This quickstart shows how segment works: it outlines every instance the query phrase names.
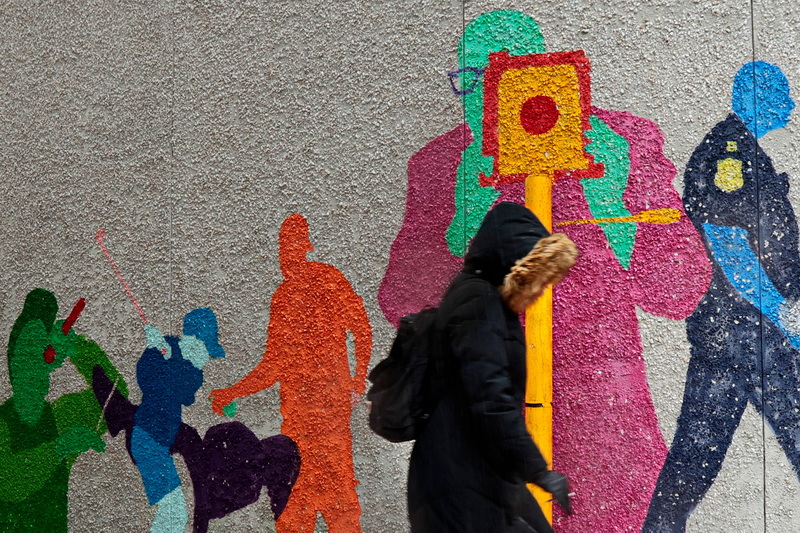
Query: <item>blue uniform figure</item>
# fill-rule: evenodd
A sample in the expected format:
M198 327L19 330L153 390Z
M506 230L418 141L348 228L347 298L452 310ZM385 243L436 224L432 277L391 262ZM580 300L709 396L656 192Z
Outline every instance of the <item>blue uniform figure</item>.
M151 529L152 532L183 532L188 520L188 512L177 471L170 452L182 422L182 407L195 403L195 394L203 384L203 367L210 357L224 357L224 351L217 341L217 319L210 309L202 308L188 313L184 319L183 337L164 336L154 327L146 325L147 346L137 365L137 380L142 393L142 400L135 413L130 445L130 453L140 472L149 503L158 507Z
M733 91L733 113L714 127L693 153L685 173L684 202L688 216L702 236L713 265L713 279L706 295L686 323L691 349L683 402L674 439L656 485L643 532L685 532L686 522L717 476L745 407L750 402L770 425L795 471L800 473L800 376L796 365L800 352L800 265L797 222L788 198L788 175L778 174L756 139L787 124L794 105L786 77L777 66L761 61L745 64L735 76Z

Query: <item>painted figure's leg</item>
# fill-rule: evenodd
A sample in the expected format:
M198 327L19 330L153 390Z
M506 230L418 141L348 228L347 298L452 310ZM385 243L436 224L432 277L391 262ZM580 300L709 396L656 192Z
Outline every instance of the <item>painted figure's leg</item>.
M157 503L157 510L151 528L151 533L180 533L185 530L188 519L188 512L182 490L178 487L168 494Z
M796 474L800 475L800 374L797 367L798 353L789 343L784 344L782 336L779 332L772 336L768 328L765 341L768 337L771 342L765 343L765 365L764 402L762 407L761 397L756 398L753 403L759 411L763 410L763 415L775 433L778 440Z
M723 367L709 364L715 359L693 357L690 363L682 407L675 436L664 465L659 475L643 529L643 533L672 533L685 531L686 522L690 514L702 499L718 474L733 436L748 400L742 380L746 381L749 377L735 372L735 366Z
M326 442L326 446L320 447L319 464L321 471L325 472L325 476L318 476L318 493L317 500L320 512L328 527L329 533L362 533L360 519L362 511L356 489L358 482L355 476L352 447L351 442L337 441L335 434L330 434L320 438ZM345 431L348 429L349 420L343 419L333 425Z
M176 489L180 489L181 483L174 461L169 452L169 448L155 441L149 433L136 425L132 430L131 443L131 455L141 475L143 483L150 505L155 505Z
M314 533L316 524L318 503L317 488L301 470L300 474L289 498L286 506L276 523L276 533Z
M321 511L330 533L359 533L362 531L360 523L361 509L357 493L354 486L347 486L336 492L330 492L326 508Z

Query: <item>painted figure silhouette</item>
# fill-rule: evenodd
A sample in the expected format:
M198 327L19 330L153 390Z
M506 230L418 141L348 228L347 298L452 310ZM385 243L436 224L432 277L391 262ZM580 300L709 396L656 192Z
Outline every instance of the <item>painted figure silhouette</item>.
M680 196L671 184L677 169L663 154L663 134L655 123L628 113L592 108L586 151L605 167L602 178L558 179L552 189L553 230L566 232L581 252L576 264L553 292L553 468L570 478L575 514L559 522L560 510L555 510L554 530L560 533L635 531L641 529L656 480L667 453L652 401L642 351L637 309L680 321L691 313L708 287L711 271L699 234L684 213ZM503 10L483 14L466 27L459 49L460 76L471 76L472 82L458 82L468 122L433 140L408 161L408 203L403 226L391 249L390 261L379 291L379 302L388 320L396 325L401 316L438 303L442 291L459 267L455 256L468 242L473 222L494 199L522 201L522 191L514 184L479 190L478 172L491 173L492 161L481 153L483 105L483 85L480 76L492 52L507 51L513 55L543 53L544 41L535 20L519 12ZM668 221L649 222L641 216L655 210L668 211L674 216Z
M96 366L98 372L116 381L118 390L127 395L127 386L98 344L68 328L77 316L74 310L68 321L56 321L58 307L55 295L43 289L35 289L27 295L23 309L12 329L8 344L8 368L13 394L0 407L0 531L64 532L68 530L68 489L70 470L80 454L91 449L101 452L106 448L101 436L106 430L98 403L91 388L64 395L52 402L46 400L50 387L50 374L68 359L87 382L91 383L92 369Z
M226 355L217 338L218 334L216 317L209 308L198 308L185 316L182 337L163 336L153 326L146 326L148 346L137 365L137 379L142 390L142 403L137 407L116 391L114 384L96 367L93 380L97 400L106 406L105 415L111 434L115 436L122 430L126 431L126 446L141 475L149 503L158 506L151 530L162 532L184 531L188 516L180 481L171 455L181 454L188 468L194 491L193 532L206 533L210 519L220 518L258 500L263 485L267 487L276 520L283 510L299 470L299 454L296 446L287 436L279 435L260 440L243 424L234 421L210 427L203 439L194 428L182 422L182 407L193 404L196 392L203 383L202 369L209 358L220 358Z
M344 276L333 266L307 260L306 254L314 249L309 239L307 220L298 213L286 218L280 229L280 265L285 279L272 298L266 348L262 361L246 376L232 387L212 391L212 407L218 413L235 399L253 394L279 383L283 419L282 432L296 442L300 450L301 470L286 507L276 524L278 533L313 532L318 512L323 516L331 533L355 533L361 531L360 520L361 509L356 490L350 426L353 396L364 393L372 343L371 328L361 299ZM353 376L348 362L347 333L352 332L355 345L356 368Z
M193 531L199 533L208 531L209 522L258 501L262 488L266 486L273 515L276 521L284 509L300 468L299 452L293 441L284 435L276 435L260 440L249 428L238 422L228 422L211 426L202 439L197 431L186 423L182 423L170 450L171 454L180 454L184 459L192 481L194 500ZM122 429L127 432L126 445L130 453L134 417L137 407L120 394L99 367L95 367L94 386L97 398L107 405L105 414L110 433L115 437Z
M788 175L775 172L772 162L757 142L766 133L785 126L795 105L790 96L788 81L777 66L760 61L743 65L733 81L733 113L716 125L697 147L686 167L684 198L687 213L702 236L714 266L712 283L705 297L687 321L687 333L691 346L691 355L676 433L656 486L644 528L647 533L683 532L688 518L716 478L746 406L751 403L771 427L795 471L800 471L800 380L797 366L800 344L800 255L798 251L798 225L788 197Z

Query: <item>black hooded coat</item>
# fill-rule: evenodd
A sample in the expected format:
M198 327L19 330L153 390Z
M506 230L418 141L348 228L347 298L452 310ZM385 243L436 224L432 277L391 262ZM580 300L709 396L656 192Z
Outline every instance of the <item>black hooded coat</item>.
M529 209L515 203L501 203L488 213L468 250L462 271L450 285L439 307L436 330L442 348L437 355L444 364L444 384L426 427L416 440L411 457L408 484L408 502L412 533L475 533L552 532L537 503L525 486L547 469L547 465L526 427L523 415L526 376L525 341L519 318L504 301L498 289L516 261L528 255L539 240L550 234Z

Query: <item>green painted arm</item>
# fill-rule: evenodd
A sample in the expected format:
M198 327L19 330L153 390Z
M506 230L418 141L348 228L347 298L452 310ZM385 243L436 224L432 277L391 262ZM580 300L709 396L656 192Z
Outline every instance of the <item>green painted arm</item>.
M128 395L128 390L126 382L110 360L108 356L99 346L95 341L88 339L82 334L77 337L77 343L74 355L71 356L70 360L75 366L78 371L84 378L91 387L92 380L92 373L95 365L101 366L105 373L112 382L117 381L117 388L126 398Z
M62 435L74 428L85 428L95 435L102 435L107 430L105 420L101 416L101 408L96 399L92 390L88 389L77 393L64 394L53 403L53 410L59 435ZM97 443L96 439L91 439L92 444ZM80 451L86 451L87 447Z

